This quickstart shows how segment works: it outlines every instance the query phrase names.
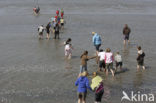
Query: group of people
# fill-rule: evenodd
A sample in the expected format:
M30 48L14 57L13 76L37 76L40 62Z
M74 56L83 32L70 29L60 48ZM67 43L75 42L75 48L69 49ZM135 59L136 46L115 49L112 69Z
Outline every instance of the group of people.
M99 36L96 32L92 32L93 37L92 38L93 45L95 46L96 51L96 55L92 56L88 56L88 52L86 49L80 57L81 62L80 66L80 70L79 75L75 83L76 86L78 86L78 90L77 88L78 94L78 103L86 103L87 89L87 88L92 91L95 92L95 103L100 103L102 99L103 93L104 95L104 90L103 79L98 74L97 76L97 72L93 72L92 75L92 79L91 86L87 77L88 74L87 65L88 60L92 59L96 59L96 61L98 65L98 71L101 72L105 72L107 76L110 70L110 73L111 71L113 77L115 76L115 72L120 68L121 71L122 69L122 64L123 66L122 57L119 52L116 52L115 55L112 53L110 48L106 48L106 50L100 49L102 42L100 35ZM62 8L61 10L61 14L60 11L58 9L56 12L56 16L51 18L51 21L50 21L45 28L43 25L39 26L38 30L39 32L39 39L43 39L43 33L45 29L47 33L47 37L45 38L49 39L50 38L50 34L51 28L51 26L53 30L52 31L54 35L54 39L59 39L59 32L60 28L62 31L64 27L64 20L63 15L64 17L64 12ZM65 58L70 59L71 59L72 55L72 51L73 49L71 41L73 39L69 38L63 43L64 46ZM138 51L138 55L136 59L137 61L137 69L140 70L138 69L142 66L143 70L144 68L145 70L144 61L145 54L141 48L141 46L136 47ZM125 26L123 29L124 44L125 46L128 41L128 45L130 43L129 36L131 32L131 29L129 28L127 24L125 24ZM116 65L114 70L113 66L113 61ZM36 9L33 10L36 12ZM59 16L60 13L61 15Z
M121 71L122 69L122 64L123 66L122 57L119 52L116 52L115 55L112 53L110 48L106 48L106 50L100 49L100 47L102 43L101 36L94 32L92 32L93 38L92 36L92 41L95 47L96 51L96 55L94 56L88 56L88 51L84 51L80 58L81 58L80 72L78 77L75 83L76 86L78 86L78 90L77 88L78 94L78 103L86 103L87 88L90 90L95 92L95 103L99 103L101 102L104 91L103 80L100 76L97 75L97 72L93 72L92 80L91 84L91 86L87 77L88 74L87 69L87 62L89 59L93 59L95 58L97 62L98 66L98 71L100 72L103 70L106 74L107 76L109 71L111 72L113 77L114 77L115 73L119 67ZM144 61L145 54L141 48L141 46L139 46L137 47L138 55L136 59L137 61L137 69L138 71L141 66L145 70ZM126 42L130 43L129 37L131 30L126 23L124 29L123 27L124 45L126 45ZM114 70L113 68L113 61L116 65Z
M64 12L62 8L61 11L61 19L59 15L59 10L56 11L56 16L51 18L50 22L45 26L47 27L45 27L42 25L38 27L39 37L39 39L43 39L43 33L45 29L47 34L46 39L50 39L50 33L51 31L54 35L54 39L59 39L60 38L59 33L60 35L60 30L63 30L64 28L64 24L65 22L63 16L64 16Z

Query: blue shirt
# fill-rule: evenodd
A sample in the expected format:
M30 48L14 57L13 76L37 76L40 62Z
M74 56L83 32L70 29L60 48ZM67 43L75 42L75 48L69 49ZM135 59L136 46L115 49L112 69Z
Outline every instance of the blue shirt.
M92 39L92 41L94 45L98 45L101 44L101 38L96 32Z

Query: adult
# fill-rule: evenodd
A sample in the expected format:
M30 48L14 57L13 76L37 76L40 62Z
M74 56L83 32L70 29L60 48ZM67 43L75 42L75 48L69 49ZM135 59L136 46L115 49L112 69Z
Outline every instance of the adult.
M39 39L43 39L43 36L44 26L42 25L38 27L39 37Z
M125 24L124 28L123 29L124 41L124 45L126 45L126 41L128 41L128 43L130 43L129 36L131 32L131 30L128 26L128 24Z
M114 77L113 64L114 59L113 54L114 53L112 53L110 48L107 48L106 51L105 56L106 70L106 75L108 75L108 72L111 71L113 77Z
M37 8L35 7L34 6L33 10L35 14L38 14L40 10L40 7Z
M95 90L95 103L100 103L102 99L102 97L104 93L103 79L99 76L98 76L96 72L93 72L93 74L92 78L93 76L92 81L91 87L94 92Z
M105 60L104 62L105 58L105 50L104 52L102 48L98 54L98 59L99 67L99 71L101 71L103 67L104 71L106 71L105 68Z
M96 49L96 54L98 54L99 50L100 47L102 42L101 39L101 38L97 33L93 32L92 33L93 36L92 41Z
M59 14L59 10L57 8L56 13L57 17Z
M63 16L60 20L61 26L61 30L65 29L64 28L64 19Z
M78 86L77 93L78 91L78 103L86 103L87 89L87 88L92 91L91 87L90 86L89 81L87 77L88 73L86 72L82 72L84 73L81 73L75 83L76 86Z
M64 14L64 10L62 8L61 10L61 18L63 18Z
M55 29L55 35L54 39L57 39L55 38L59 39L59 30L60 28L58 23L57 23L54 29Z
M96 58L96 56L90 57L88 55L88 51L83 51L85 52L81 55L80 59L81 58L80 72L81 73L85 71L87 71L87 61L90 59Z
M137 69L141 68L139 67L142 66L142 67L145 71L144 60L145 54L141 48L141 46L139 46L137 47L138 51L137 61L138 65L137 63Z
M50 39L50 31L51 23L49 22L46 27L47 37L47 39Z

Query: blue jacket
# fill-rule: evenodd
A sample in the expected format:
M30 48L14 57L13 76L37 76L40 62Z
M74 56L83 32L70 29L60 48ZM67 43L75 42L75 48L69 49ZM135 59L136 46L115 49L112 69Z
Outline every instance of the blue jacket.
M96 32L92 39L92 41L94 45L98 45L101 44L101 38Z
M77 92L78 91L80 93L82 93L87 92L87 88L90 90L92 90L90 86L89 81L87 77L82 76L80 77L76 80L75 85L78 86Z

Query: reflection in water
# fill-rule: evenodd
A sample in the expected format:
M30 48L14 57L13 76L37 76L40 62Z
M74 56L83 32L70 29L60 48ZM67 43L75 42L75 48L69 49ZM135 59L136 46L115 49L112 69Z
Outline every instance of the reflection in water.
M134 88L138 88L142 86L143 84L143 72L142 71L138 71L136 74L135 78L134 76L133 84Z
M129 54L129 49L130 49L129 45L127 46L124 45L123 49L123 53L124 57L127 57Z

